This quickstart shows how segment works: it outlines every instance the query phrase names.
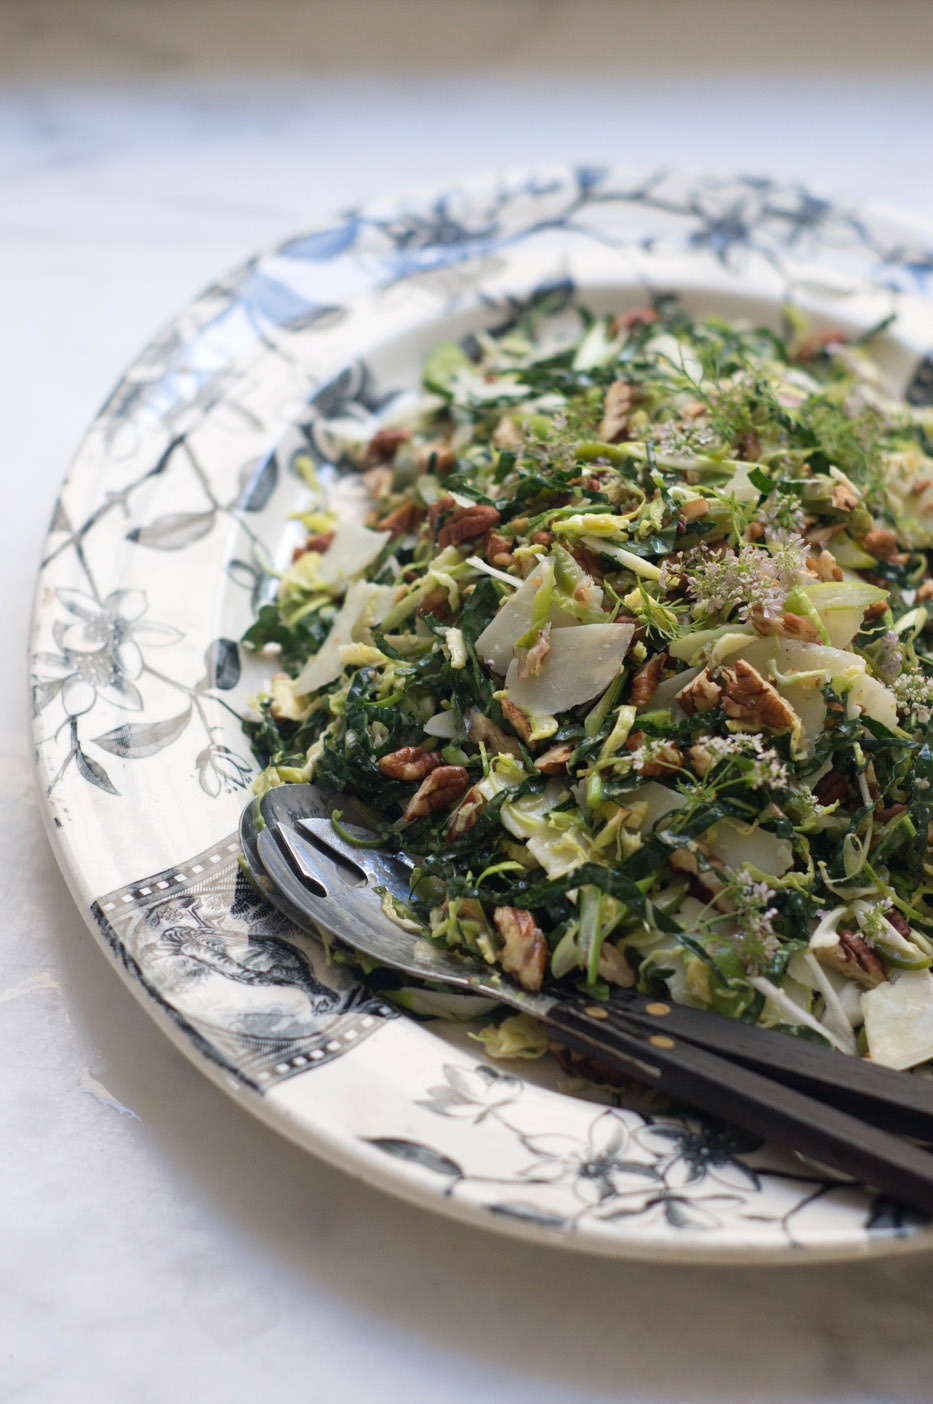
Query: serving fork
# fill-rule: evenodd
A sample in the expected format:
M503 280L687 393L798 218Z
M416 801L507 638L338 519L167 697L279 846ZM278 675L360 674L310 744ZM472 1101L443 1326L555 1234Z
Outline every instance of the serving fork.
M323 928L357 952L405 975L489 997L545 1022L552 1040L667 1096L813 1158L836 1171L884 1191L921 1213L933 1216L933 1155L907 1137L933 1143L933 1080L895 1071L787 1035L615 987L606 1003L582 993L548 988L533 992L519 987L503 970L409 932L384 913L385 893L408 904L416 864L403 854L380 851L365 810L350 797L328 793L310 784L287 784L272 789L246 806L240 823L240 837L246 868L263 894L298 926L317 932ZM331 818L339 810L339 830Z

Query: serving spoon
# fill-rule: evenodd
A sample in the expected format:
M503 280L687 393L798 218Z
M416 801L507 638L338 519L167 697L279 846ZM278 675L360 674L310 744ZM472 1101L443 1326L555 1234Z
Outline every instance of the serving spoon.
M554 1041L666 1095L792 1149L889 1194L926 1215L933 1215L933 1155L896 1132L933 1141L933 1081L909 1076L807 1042L700 1011L616 989L608 1002L559 989L523 990L502 971L409 932L384 913L384 893L408 904L416 863L402 854L388 854L371 845L375 838L364 809L350 797L328 793L313 785L289 784L272 789L250 803L241 817L240 836L246 868L263 894L298 926L317 932L323 927L357 952L406 975L489 997L545 1022ZM333 811L340 810L340 832L332 821Z

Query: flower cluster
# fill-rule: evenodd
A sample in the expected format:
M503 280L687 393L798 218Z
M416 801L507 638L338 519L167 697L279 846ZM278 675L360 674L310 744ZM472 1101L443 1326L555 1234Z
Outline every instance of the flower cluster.
M912 712L921 725L926 725L933 716L933 677L917 669L901 673L892 686L900 710L905 713Z
M775 893L765 881L757 880L744 866L731 875L727 887L728 893L736 907L732 917L737 928L732 937L747 970L752 973L774 957L779 950L780 940L773 927L773 920L778 914L777 908L772 904Z
M789 769L773 747L766 747L759 733L739 732L725 737L712 736L699 743L710 762L709 769L728 758L748 758L752 763L743 769L743 780L752 788L786 788L790 783Z
M800 499L795 494L773 491L757 509L756 518L765 529L765 535L768 540L782 540L791 535L802 544L807 545L799 535L803 522Z
M664 455L675 456L694 456L702 452L715 442L715 434L711 428L702 425L684 426L673 419L661 424L654 433L654 442L656 451Z
M699 614L727 614L735 610L743 621L748 619L753 608L762 608L767 616L780 615L787 595L805 564L807 548L795 535L783 540L777 540L764 547L746 543L737 553L730 548L716 553L703 543L695 549L684 562L688 590L697 602Z

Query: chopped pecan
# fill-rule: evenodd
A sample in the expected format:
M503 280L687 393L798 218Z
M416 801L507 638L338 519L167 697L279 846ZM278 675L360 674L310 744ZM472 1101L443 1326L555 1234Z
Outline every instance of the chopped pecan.
M441 755L437 752L427 752L417 746L408 746L379 758L378 766L382 774L390 778L408 781L422 778L441 764Z
M835 803L840 800L848 793L848 782L845 776L831 768L814 786L814 792L820 804L825 806Z
M612 335L617 335L620 330L630 330L636 326L654 324L659 318L659 312L651 306L643 306L631 310L626 313L613 317L609 324L609 330Z
M635 975L624 954L619 948L610 942L606 942L602 947L598 964L598 973L600 977L610 983L625 988L632 988L635 983Z
M765 680L754 667L742 659L737 659L733 667L723 669L721 674L724 683L723 706L725 712L730 718L753 721L775 730L783 730L793 726L797 719L796 713L780 695L771 683Z
M845 930L838 933L838 941L834 945L813 947L813 953L822 964L855 980L863 986L874 987L887 980L886 972L880 960L861 937L852 931Z
M532 727L530 720L525 712L508 698L502 698L501 705L503 716L519 737L527 743L531 741Z
M509 736L493 721L481 713L478 709L474 709L470 715L467 737L477 745L483 744L489 754L509 754L518 760L521 756L521 748L515 738Z
M842 568L838 565L833 554L824 548L820 552L818 556L808 556L806 560L807 569L819 580L825 582L843 580Z
M683 766L684 756L682 751L671 742L657 748L657 754L652 758L635 763L635 769L640 775L652 777L671 774ZM646 739L644 731L635 731L626 740L626 748L631 751L637 750Z
M832 495L832 505L837 511L850 512L859 506L860 499L856 490L847 483L836 481L833 486Z
M761 522L753 521L748 526L746 530L746 535L749 540L753 542L763 539L765 528Z
M307 552L312 551L322 554L327 551L334 537L334 532L328 532L308 536L303 545L294 549L292 560L296 561Z
M891 909L884 912L883 915L890 925L894 927L897 932L906 939L910 940L912 936L911 928L903 916L895 909Z
M827 545L834 537L845 531L845 523L837 523L832 525L817 527L808 526L803 534L810 544L821 549Z
M882 824L886 824L899 815L907 811L908 805L901 803L895 803L874 811L875 818ZM889 919L894 924L892 919L889 915Z
M836 328L812 334L800 342L796 349L794 359L798 361L811 360L831 347L845 344L849 339L848 335L840 329Z
M601 441L609 443L619 441L625 436L629 426L629 418L634 402L634 393L633 386L625 380L619 379L609 385L604 398L603 415L598 431Z
M760 439L755 429L750 427L741 434L738 446L738 456L742 461L753 462L757 460L761 451Z
M701 778L707 774L713 762L712 754L701 743L690 745L687 752L692 766L696 774Z
M598 554L585 546L576 543L570 548L570 553L579 566L591 576L600 579L604 576L605 572Z
M927 578L922 582L917 590L916 597L917 602L925 602L933 597L933 578Z
M513 543L511 539L494 531L490 530L485 535L483 545L484 559L491 564L501 567L512 564L513 558L510 549Z
M863 619L869 621L882 617L886 612L889 606L887 600L879 600L867 606L864 612Z
M452 470L456 462L456 458L453 450L450 445L442 441L428 443L420 448L418 455L418 465L422 472L433 472L442 477Z
M866 551L878 560L903 564L908 558L907 554L898 552L897 540L893 531L885 528L875 528L866 533L861 539L861 543Z
M572 743L565 742L554 745L536 759L535 763L538 770L545 774L552 775L565 771L575 748Z
M711 854L707 846L700 841L694 841L693 847L673 850L668 856L668 863L673 871L686 874L691 880L691 888L706 901L712 901L718 910L728 912L734 910L734 903L724 890L726 883L721 875L726 866ZM705 856L707 866L700 868L698 852Z
M408 429L387 427L377 431L367 446L365 457L366 461L372 464L392 460L399 446L411 438L411 433Z
M464 767L453 765L440 765L429 773L410 800L402 817L405 823L451 804L461 796L469 784L469 773Z
M377 530L390 532L394 536L406 534L413 532L424 517L424 508L414 500L408 500L377 521L376 526Z
M706 712L712 710L719 702L722 695L722 688L711 678L709 668L705 667L699 674L678 691L674 699L687 715L693 715L697 712Z
M446 832L446 839L449 844L453 842L471 829L486 807L487 801L478 783L470 788L457 807L452 816Z
M452 511L436 539L440 549L450 545L457 545L482 535L499 524L500 518L498 510L490 505L476 504L465 507L459 507Z
M393 478L393 473L391 468L384 464L380 464L363 472L362 479L371 499L376 502L387 496L391 489Z
M546 530L538 530L529 539L531 544L548 547L553 544L555 538L554 534Z
M431 615L442 621L450 616L450 602L447 590L441 586L435 586L428 591L417 607L416 613L421 616Z
M761 636L777 635L806 642L822 642L822 636L815 623L805 616L797 615L784 610L780 617L770 615L760 606L753 606L749 618L756 632Z
M441 514L453 510L456 506L456 500L448 494L444 494L433 501L430 505L428 512L428 519L430 527L433 529L436 525L438 519Z
M696 498L681 504L679 510L679 517L686 523L690 523L706 515L709 510L709 502L702 498Z
M548 958L547 942L529 910L512 907L495 907L493 914L494 922L505 943L498 954L504 970L516 976L523 989L534 991L541 988Z
M667 660L667 652L662 652L653 656L635 675L632 681L630 701L636 706L645 704L649 701L661 681Z

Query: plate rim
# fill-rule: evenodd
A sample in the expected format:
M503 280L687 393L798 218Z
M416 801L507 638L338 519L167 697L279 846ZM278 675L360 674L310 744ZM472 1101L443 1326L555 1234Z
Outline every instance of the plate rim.
M399 1173L398 1165L331 1145L328 1137L309 1138L308 1128L286 1108L232 1078L218 1065L211 1062L155 1002L102 938L99 925L86 901L85 879L44 794L39 763L34 768L44 826L72 896L109 961L156 1023L199 1069L260 1120L342 1172L415 1205L471 1225L527 1241L610 1257L685 1265L770 1265L841 1261L849 1258L922 1251L933 1247L933 1227L862 1236L856 1241L771 1245L753 1241L742 1244L705 1245L696 1238L621 1239L545 1230L538 1224L492 1215L483 1206L435 1194L428 1202L422 1181ZM321 221L303 234L278 243L238 264L222 281L211 283L173 316L145 344L108 395L83 438L58 494L64 491L81 468L81 453L90 435L131 375L184 315L205 315L218 290L278 255L287 244L333 227ZM498 180L516 180L543 173L565 178L577 168L571 163L516 164L494 171L477 171L383 195L335 217L335 222L391 202L401 207L422 208L427 200L454 189L475 192ZM933 239L933 221L880 201L858 197L858 209ZM30 655L34 654L43 611L41 574L30 625ZM685 179L730 181L737 178L689 167L677 167L677 174ZM613 174L635 175L642 169L623 165L610 168ZM844 197L827 197L833 203Z

